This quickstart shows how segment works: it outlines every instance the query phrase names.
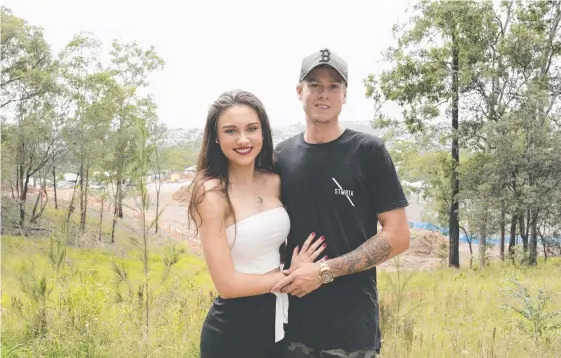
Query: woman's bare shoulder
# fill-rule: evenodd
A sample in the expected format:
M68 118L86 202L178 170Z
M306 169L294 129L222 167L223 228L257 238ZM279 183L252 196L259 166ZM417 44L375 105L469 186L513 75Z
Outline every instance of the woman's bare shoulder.
M224 188L220 180L216 178L206 179L202 184L202 186L205 192L210 191L220 191Z
M207 179L199 183L194 194L194 198L197 202L197 206L202 206L210 209L214 208L220 210L224 208L226 200L223 190L223 186L220 180L215 178L210 178L212 179Z

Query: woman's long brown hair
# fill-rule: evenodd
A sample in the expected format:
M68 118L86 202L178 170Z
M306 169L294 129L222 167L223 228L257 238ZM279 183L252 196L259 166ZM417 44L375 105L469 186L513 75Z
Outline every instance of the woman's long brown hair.
M216 179L220 180L220 187L213 190L220 190L227 200L229 211L227 215L232 214L236 223L234 210L229 195L229 185L228 160L217 142L217 128L219 119L223 112L235 105L247 105L256 111L260 121L263 138L263 146L255 161L255 170L274 171L272 135L268 116L262 103L254 94L241 90L233 90L221 94L213 103L209 109L205 126L202 145L197 162L197 170L194 178L189 187L190 198L188 208L190 219L189 227L195 220L195 211L200 216L197 207L202 202L205 192L204 183L209 180ZM195 235L198 235L199 226L195 230Z

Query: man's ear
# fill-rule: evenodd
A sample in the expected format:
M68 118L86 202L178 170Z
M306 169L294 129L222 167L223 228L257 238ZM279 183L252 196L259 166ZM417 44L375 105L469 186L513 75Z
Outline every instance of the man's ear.
M297 84L296 89L297 95L299 100L301 101L302 99L303 83L301 82Z

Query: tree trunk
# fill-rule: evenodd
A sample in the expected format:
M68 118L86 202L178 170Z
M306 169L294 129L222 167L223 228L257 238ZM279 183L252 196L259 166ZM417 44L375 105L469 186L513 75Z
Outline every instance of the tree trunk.
M42 203L40 211L35 219L35 220L39 219L42 215L47 205L48 201L48 197L46 187L46 182L45 182L43 187L43 191L45 198L44 204L42 200L41 203Z
M510 232L510 237L508 250L509 254L509 256L513 261L514 259L514 247L516 244L516 227L517 215L513 214L511 219Z
M122 182L119 182L118 187L119 185L118 196L118 216L119 218L123 218L124 214L123 209L123 203L122 205L123 199L123 193Z
M58 210L57 190L56 173L56 168L53 166L52 172L53 176L53 182L54 200L54 205L56 210Z
M24 224L25 220L25 201L27 193L27 181L24 186L24 162L24 142L22 137L23 133L22 125L23 117L23 105L24 101L20 101L20 118L18 122L18 143L16 157L17 171L16 175L18 200L20 213L19 223L20 229L23 233Z
M112 226L111 239L111 243L115 243L115 237L116 225L119 212L119 204L118 206L119 200L119 193L121 186L118 180L115 192L114 201L114 212Z
M84 203L81 214L80 225L80 232L83 233L85 232L86 223L87 215L88 200L89 170L89 164L87 163L85 167L85 176L83 181L83 199Z
M41 199L41 192L37 193L37 197L33 208L32 211L31 216L30 223L34 223L37 210L38 206L39 206L39 202Z
M480 269L483 269L486 265L486 253L487 245L486 241L487 235L487 221L483 220L480 231L479 250L479 263ZM487 208L485 208L484 213L487 214L488 212ZM488 218L488 215L483 216Z
M508 250L509 254L509 257L514 264L514 247L516 244L516 223L518 219L518 213L517 209L513 206L511 219L510 232L510 238ZM516 203L518 197L517 188L517 171L516 166L511 173L510 184L512 188L514 195L514 199Z
M105 198L102 194L101 203L100 217L99 228L98 241L102 242L102 227L103 221L104 203Z
M479 256L479 265L482 270L486 265L486 246L487 248L486 239L486 234L482 232L479 242L478 252Z
M84 233L83 226L83 217L85 210L85 197L84 176L84 166L83 159L81 159L80 168L80 178L79 182L80 190L80 224L79 229L82 234Z
M539 226L537 226L537 231L538 235L540 238L542 245L544 256L544 260L546 260L548 259L548 255L547 250L548 246L546 242L546 238L544 236L542 232L539 228ZM544 221L543 226L543 231L544 233L547 228L547 221ZM549 220L549 214L547 214L547 220Z
M155 232L158 233L159 223L159 204L160 188L158 187L156 191L156 208L155 221L156 219L155 228Z
M500 260L504 262L505 256L505 230L506 220L505 215L506 217L506 211L503 203L503 205L501 209L501 219L500 240Z
M532 266L538 265L537 264L537 221L539 209L536 208L531 210L530 236L530 244L529 257L528 264Z
M25 180L23 183L20 197L19 197L20 219L20 228L22 229L24 228L25 218L26 209L25 205L26 205L28 189L29 181L29 176L25 174Z
M459 219L458 215L459 207L458 197L459 191L459 176L457 167L459 163L459 144L458 140L459 118L459 87L458 82L459 60L459 48L457 35L454 31L452 34L452 120L452 131L453 135L452 140L452 194L450 211L449 216L449 234L450 238L449 253L449 266L458 268L460 267L459 258Z
M71 199L68 210L68 213L66 221L66 229L67 231L70 220L72 214L75 208L74 207L75 198L76 190L77 183L75 183ZM79 173L77 173L77 176L81 174Z
M46 187L46 178L42 178L41 188L41 192L38 193L38 196L36 204L33 210L33 211L30 222L35 223L36 223L39 218L41 217L48 202L48 199ZM40 210L37 214L36 212L36 208L38 203L40 203ZM43 196L45 200L43 202Z
M524 216L525 215L521 214L518 216L519 222L520 235L522 239L523 248L524 252L527 252L528 248L528 236L526 226L526 224L524 220Z
M17 197L19 201L20 193L20 186L21 188L20 182L20 178L19 171L20 173L19 165L16 165L16 195L13 197L15 198Z

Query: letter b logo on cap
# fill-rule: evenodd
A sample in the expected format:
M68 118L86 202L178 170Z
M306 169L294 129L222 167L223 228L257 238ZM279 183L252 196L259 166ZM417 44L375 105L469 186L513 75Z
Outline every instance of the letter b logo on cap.
M329 62L330 58L330 54L329 50L325 49L326 50L321 50L320 53L321 58L320 58L319 62Z

